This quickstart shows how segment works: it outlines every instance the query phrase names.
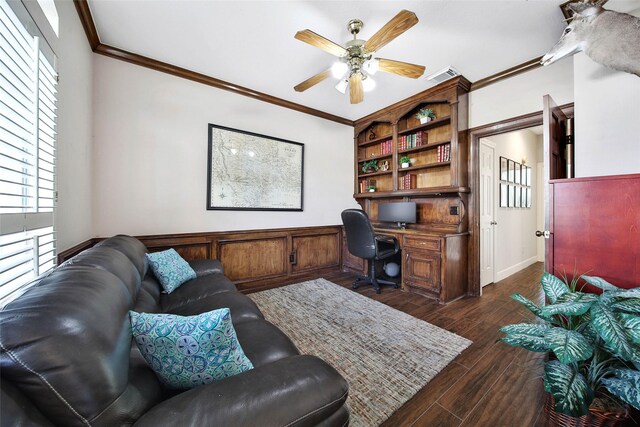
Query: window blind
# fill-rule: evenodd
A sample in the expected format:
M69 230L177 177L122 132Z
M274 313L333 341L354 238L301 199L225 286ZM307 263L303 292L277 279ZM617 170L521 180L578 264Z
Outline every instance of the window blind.
M35 30L36 26L25 11L13 9L22 6L18 1L10 5L6 0L0 0L0 109L2 113L0 119L0 306L12 299L31 281L55 266L55 233L53 227L53 214L55 203L56 115L57 91L57 77L51 52L41 36Z

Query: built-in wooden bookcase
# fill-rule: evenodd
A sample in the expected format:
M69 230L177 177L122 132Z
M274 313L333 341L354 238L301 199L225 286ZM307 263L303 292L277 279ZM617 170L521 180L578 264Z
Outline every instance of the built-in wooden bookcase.
M354 197L360 199L467 192L467 170L468 148L466 135L467 125L467 94L469 87L468 81L461 76L437 86L357 121L355 126L356 174ZM437 118L423 124L415 115L421 108L430 108ZM370 172L363 171L364 162L377 159L379 170ZM402 168L399 161L404 156L411 158L410 167ZM376 192L368 191L373 181ZM382 165L389 165L385 171Z
M397 238L402 249L402 289L447 302L467 294L468 217L467 210L469 197L468 178L468 94L470 83L463 77L457 77L356 121L354 138L355 154L355 199L367 213L378 233L386 234ZM407 230L391 229L389 223L381 223L378 218L378 208L381 204L400 201L415 201L416 206L416 224L407 224ZM426 123L421 123L416 114L422 107L431 109L437 117ZM364 269L364 262L346 254L346 268ZM378 171L363 171L364 162L377 160ZM411 159L410 166L403 168L400 161L405 155ZM375 185L375 192L368 191L371 184Z

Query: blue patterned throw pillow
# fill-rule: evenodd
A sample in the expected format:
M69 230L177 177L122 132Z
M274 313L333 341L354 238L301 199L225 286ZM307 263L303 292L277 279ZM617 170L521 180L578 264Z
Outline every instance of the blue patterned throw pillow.
M170 293L187 281L196 278L196 273L182 257L172 248L161 252L146 254L150 266L156 277L166 292Z
M158 314L129 312L134 339L144 358L163 383L172 388L181 389L190 388L209 383L253 369L253 365L243 352L233 327L229 308L224 308L201 314L187 317L169 314Z

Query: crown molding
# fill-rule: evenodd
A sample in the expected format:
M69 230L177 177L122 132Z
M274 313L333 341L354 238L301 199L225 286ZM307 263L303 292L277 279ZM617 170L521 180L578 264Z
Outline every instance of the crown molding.
M366 116L355 121L312 108L245 87L241 86L206 75L140 55L118 48L104 44L100 40L87 0L73 0L78 14L86 34L90 46L93 52L165 73L190 80L213 87L293 110L345 125L354 126L355 122L363 120ZM540 61L542 57L538 57L470 84L470 92L525 72L541 67Z
M206 75L140 55L102 43L99 38L87 0L74 0L75 6L93 52L109 57L186 79L251 98L314 116L348 126L353 126L353 121L348 119L286 100Z
M542 56L540 56L505 70L503 70L495 74L477 81L471 84L470 91L476 90L498 82L505 79L516 76L516 75L542 67L540 63Z

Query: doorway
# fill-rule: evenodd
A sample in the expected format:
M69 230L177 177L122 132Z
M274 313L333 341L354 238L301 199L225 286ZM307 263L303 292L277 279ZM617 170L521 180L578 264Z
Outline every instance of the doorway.
M480 224L480 139L488 138L514 131L532 128L543 125L543 111L538 112L512 118L474 128L469 130L470 154L470 179L471 193L469 205L470 237L469 288L469 295L480 296L482 292L480 276L481 267ZM574 117L574 104L570 103L559 107L554 107L554 112L563 112L568 117ZM549 252L546 248L551 241L545 238L545 254ZM542 197L546 200L548 196L546 185L542 185L546 188ZM549 123L549 111L548 107L544 115ZM545 161L544 166L544 174L549 170ZM531 165L532 169L537 169L537 165ZM545 264L549 261L545 258Z
M544 260L544 246L538 246L542 239L537 238L535 234L540 222L544 222L544 208L538 205L544 202L544 198L538 197L543 187L540 183L538 165L543 163L543 132L542 125L481 138L479 155L480 193L480 283L482 287L504 279L534 264L540 259Z

